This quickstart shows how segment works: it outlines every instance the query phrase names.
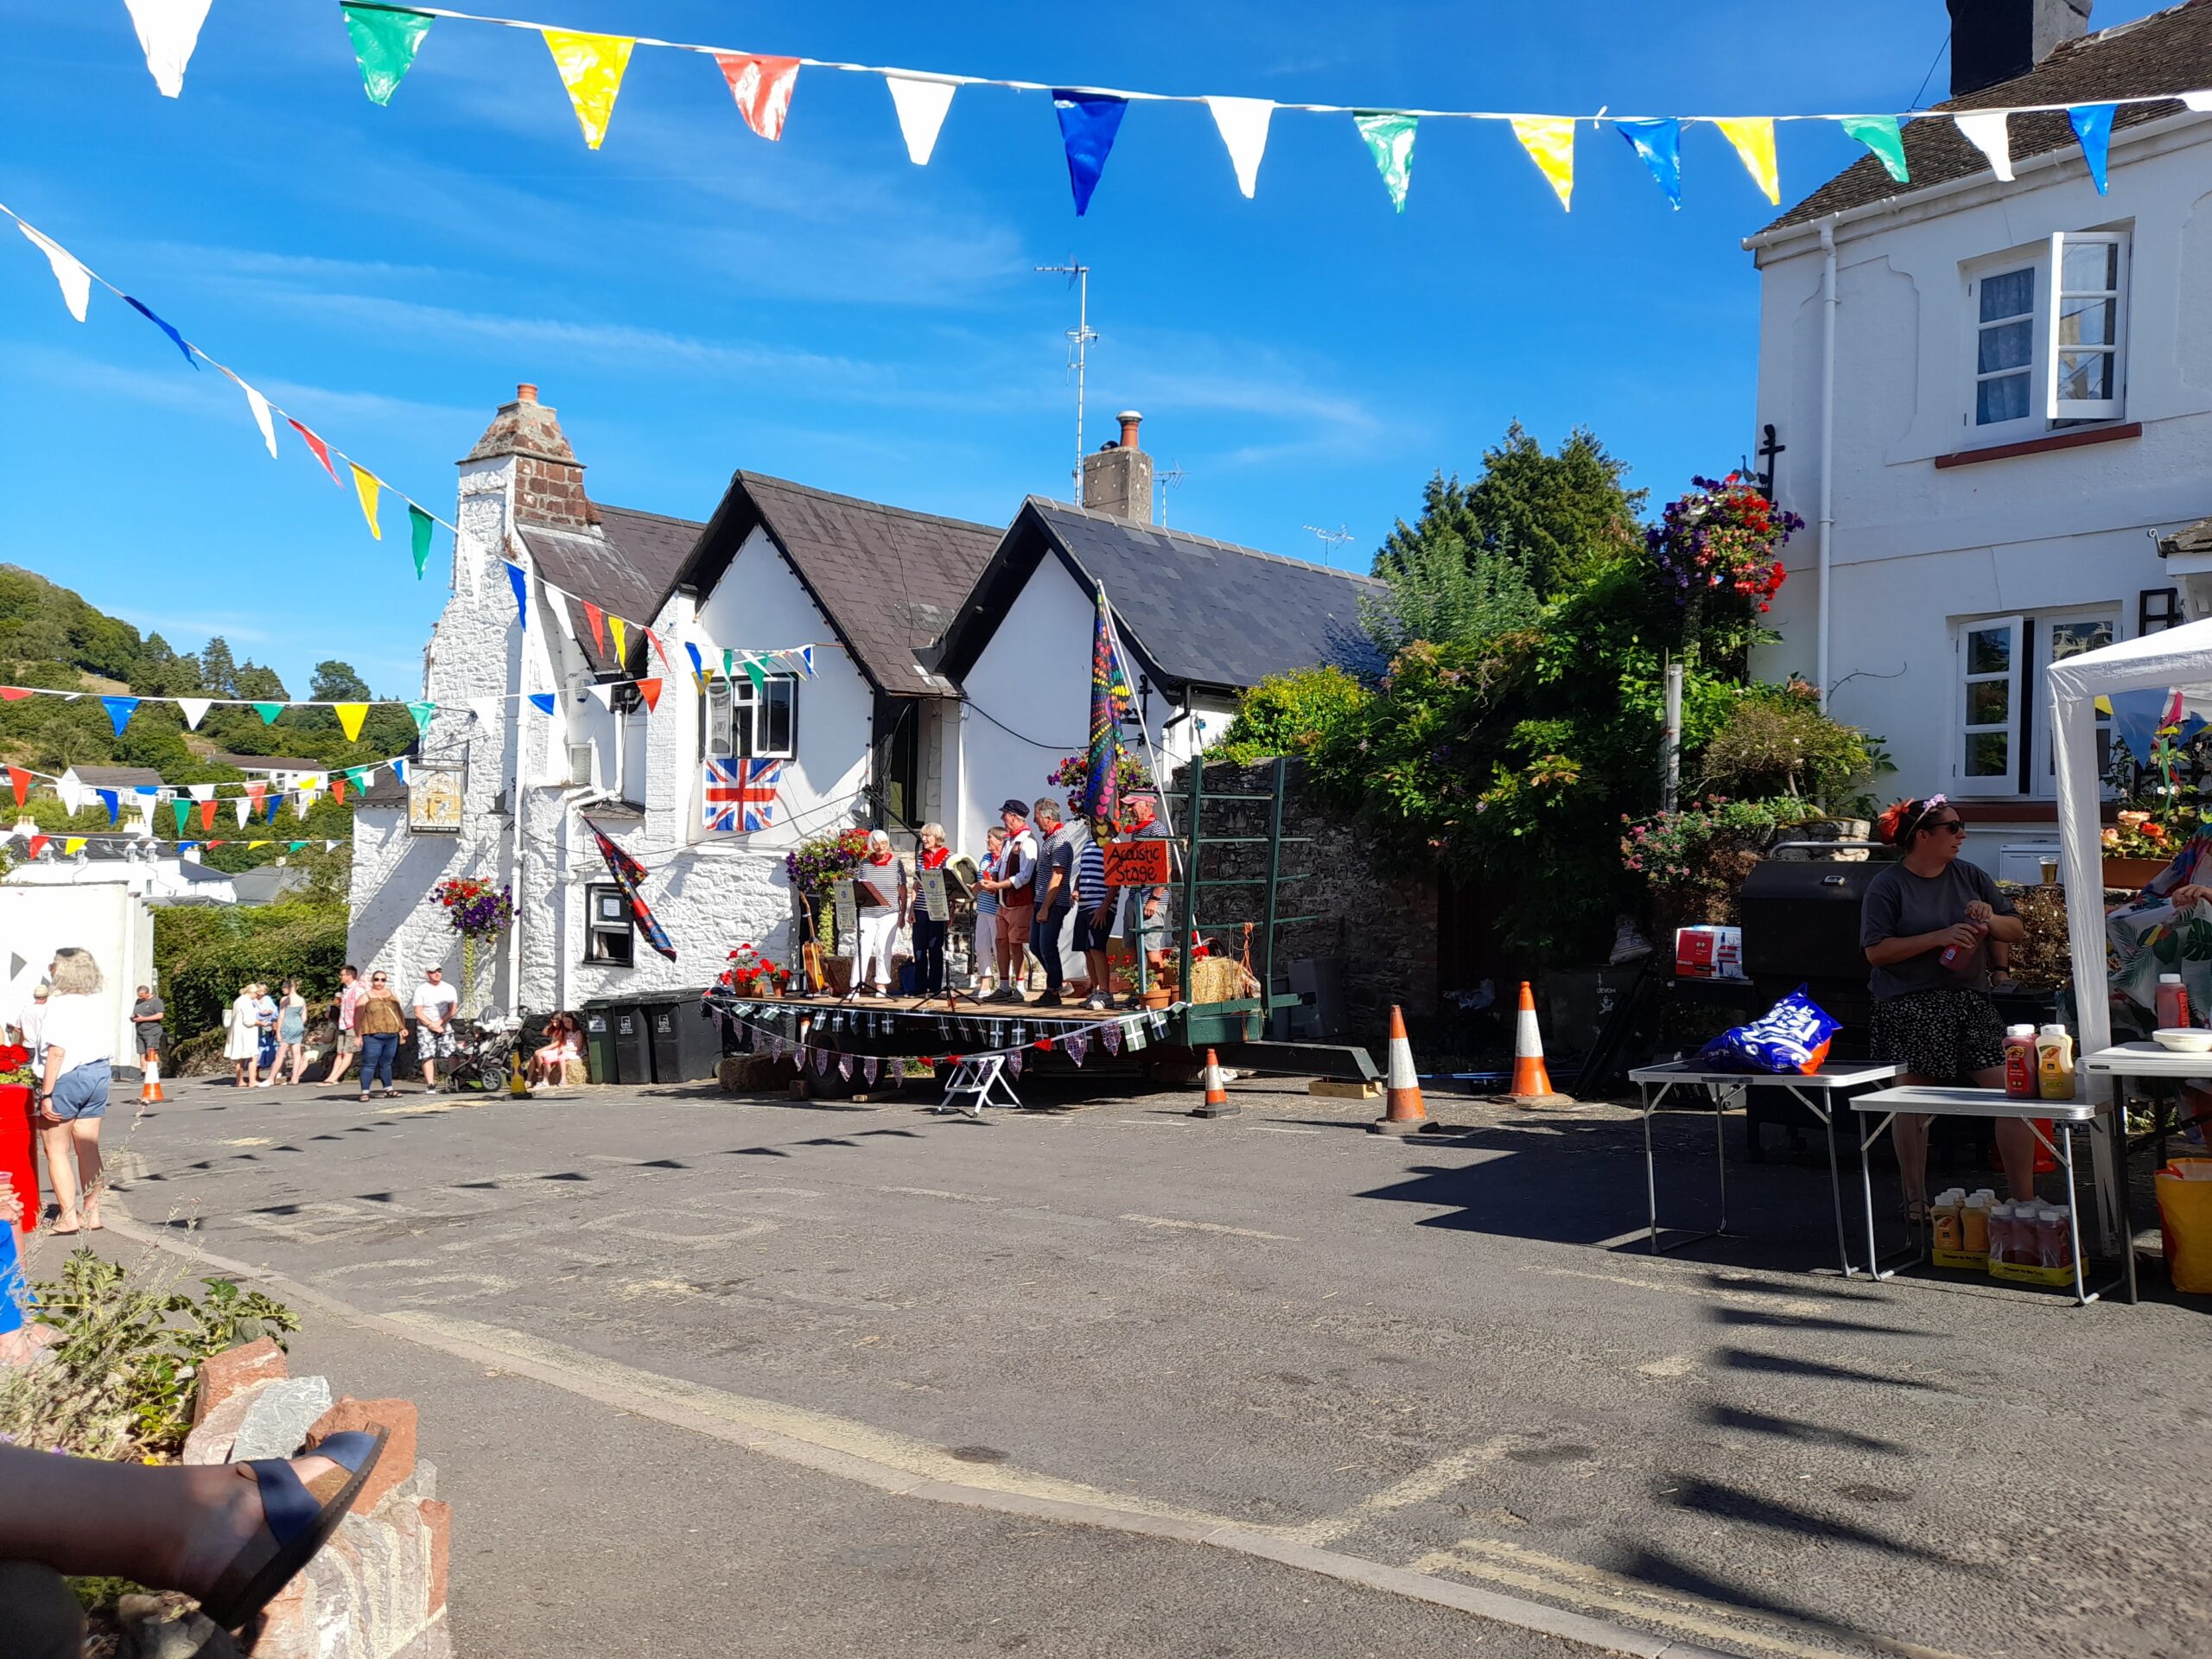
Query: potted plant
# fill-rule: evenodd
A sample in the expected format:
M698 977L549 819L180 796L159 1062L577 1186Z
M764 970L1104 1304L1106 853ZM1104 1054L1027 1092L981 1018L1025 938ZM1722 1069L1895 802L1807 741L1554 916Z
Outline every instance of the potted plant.
M439 882L432 890L431 901L446 910L448 921L462 940L462 978L459 1007L461 1013L472 1017L480 1011L477 984L484 944L495 940L513 925L512 891L476 878L453 878Z
M1047 785L1065 788L1067 809L1071 817L1082 817L1090 776L1089 755L1080 753L1065 756L1046 779ZM1117 798L1126 802L1133 795L1151 793L1156 786L1148 769L1140 759L1124 749L1118 752L1116 771ZM1116 826L1118 830L1134 828L1135 820L1132 817Z
M759 953L754 944L745 943L729 953L728 963L717 979L717 985L745 999L759 999L782 995L791 982L791 971Z
M832 893L837 881L855 868L868 853L868 830L852 826L805 842L785 855L786 877L791 888L807 904L813 924L814 938L827 957L836 950L836 937Z
M2202 826L2202 808L2197 804L2212 764L2212 737L2204 728L2183 737L2178 726L2167 725L2154 734L2147 758L2139 760L2126 741L2113 741L2107 782L2120 803L2114 822L2101 831L2102 881L2107 888L2136 891L2158 876Z

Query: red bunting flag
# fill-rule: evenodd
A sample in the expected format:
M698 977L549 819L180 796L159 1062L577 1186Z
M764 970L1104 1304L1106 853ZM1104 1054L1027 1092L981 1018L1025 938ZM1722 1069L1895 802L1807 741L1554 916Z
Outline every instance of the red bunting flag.
M11 702L23 700L34 695L33 690L12 686L0 687L0 699Z
M716 58L743 118L754 134L771 141L779 140L788 111L801 61L794 58L715 53Z
M607 654L604 613L597 606L587 601L582 602L582 609L592 632L595 647L602 658Z
M634 683L641 698L645 703L650 712L657 709L658 700L662 690L663 682L659 677L639 680Z
M33 781L32 773L22 768L11 766L7 768L9 782L16 804L20 808L25 805L27 794Z
M245 785L245 793L251 804L248 813L249 817L260 809L268 793L268 784L264 781L251 781Z
M342 804L345 799L346 791L346 779L342 774L334 773L329 779L329 785L334 802Z
M298 433L335 483L340 482L335 472L328 446L316 434L296 420L287 416L287 423Z
M35 860L38 857L48 842L49 837L41 834L30 836L28 847L28 855L30 859Z
M649 627L645 631L646 636L655 653L660 659L665 669L669 664L669 661L664 649L656 632Z
M212 798L199 804L199 814L202 832L209 830L213 827L219 803ZM219 841L209 844L220 845Z

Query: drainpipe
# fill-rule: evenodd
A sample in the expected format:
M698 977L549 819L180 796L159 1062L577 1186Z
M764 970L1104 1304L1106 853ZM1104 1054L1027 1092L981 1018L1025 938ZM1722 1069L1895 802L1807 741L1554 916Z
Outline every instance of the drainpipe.
M1834 525L1833 480L1834 435L1837 315L1840 303L1834 217L1823 220L1820 233L1823 258L1822 294L1821 426L1818 514L1817 579L1816 686L1821 708L1826 709L1830 683L1832 543Z

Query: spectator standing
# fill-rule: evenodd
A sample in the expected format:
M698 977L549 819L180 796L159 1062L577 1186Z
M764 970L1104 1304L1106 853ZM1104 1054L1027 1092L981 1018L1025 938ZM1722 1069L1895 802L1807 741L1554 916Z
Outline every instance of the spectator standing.
M366 993L356 968L348 963L340 969L340 989L336 1006L336 1032L334 1057L326 1081L334 1086L340 1082L360 1048L359 1006Z
M393 1084L393 1069L405 1026L404 1014L383 971L372 972L367 989L356 1006L362 1066L359 1101L365 1103L380 1089L384 1098L397 1098L399 1092Z
M1061 1007L1065 976L1061 946L1062 929L1074 899L1074 844L1071 833L1063 821L1058 804L1050 798L1040 798L1034 804L1035 822L1042 836L1033 881L1034 902L1030 947L1046 968L1046 986L1036 1006Z
M455 989L443 982L442 966L432 964L426 969L424 980L415 990L411 1001L416 1028L416 1046L426 1089L434 1091L436 1086L436 1061L454 1056L457 1045L451 1027L458 999Z
M90 952L70 946L56 952L48 976L54 991L43 1026L46 1046L38 1112L50 1180L57 1199L56 1236L101 1230L102 1166L99 1144L99 1125L107 1109L113 1054L114 1007L105 994L102 976Z
M1093 1011L1108 1009L1111 1004L1108 947L1116 910L1112 891L1106 885L1103 849L1095 832L1081 831L1076 855L1076 915L1072 947L1084 955L1088 993L1084 1006Z
M1009 798L1001 804L1001 818L1005 836L997 877L991 885L999 902L998 957L1001 983L991 1001L1023 1004L1024 954L1029 939L1033 912L1033 884L1038 848L1028 827L1028 808L1020 800Z
M978 878L974 900L976 912L973 960L974 988L979 997L986 995L984 982L988 977L996 984L999 957L998 938L1000 896L994 888L1007 836L1002 825L993 825L987 832L987 850L978 863Z
M855 994L882 997L889 995L890 973L899 919L906 908L908 896L905 868L893 850L887 833L878 829L869 832L868 854L853 871L860 937L853 963L852 988Z
M276 1078L276 1064L278 1049L277 1026L279 1010L264 982L253 985L255 1021L257 1034L257 1063L260 1075L257 1087L273 1088Z
M234 1086L240 1088L253 1087L257 1079L258 1034L254 985L245 985L225 1014L226 1037L224 1056L234 1064Z
M295 978L283 981L278 1003L278 1049L271 1076L281 1080L288 1055L290 1061L291 1074L289 1081L295 1087L301 1082L306 1062L305 1027L306 1004Z
M918 876L921 870L943 870L950 856L942 824L933 822L920 826L916 859L917 880L913 882L911 911L911 930L918 991L925 997L942 995L945 988L945 947L950 919L936 920L929 918Z
M149 1063L158 1067L163 1043L162 1022L165 1015L165 1003L149 985L137 986L132 1016L135 1046L142 1070Z
M34 987L31 1003L22 1013L20 1026L23 1046L31 1049L34 1066L42 1065L44 1051L43 1023L52 990L50 983L42 977Z

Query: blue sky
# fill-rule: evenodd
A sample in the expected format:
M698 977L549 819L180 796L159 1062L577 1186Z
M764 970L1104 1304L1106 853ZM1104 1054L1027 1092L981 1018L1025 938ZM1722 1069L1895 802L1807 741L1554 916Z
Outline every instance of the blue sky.
M1584 127L1571 216L1500 126L1433 121L1421 129L1408 209L1396 215L1348 118L1280 112L1251 202L1202 107L1134 106L1086 219L1076 219L1049 100L989 88L960 92L928 168L909 162L880 79L805 70L781 143L746 131L710 59L639 50L600 152L585 149L544 46L530 34L442 21L389 109L365 100L334 0L216 0L179 101L157 95L119 0L0 0L0 198L391 480L450 515L454 463L518 380L540 383L605 502L704 518L736 467L919 508L1003 524L1027 492L1067 492L1074 401L1063 366L1074 296L1030 267L1077 257L1093 267L1090 444L1134 404L1160 467L1180 466L1171 523L1291 556L1319 553L1303 525L1349 526L1360 567L1433 469L1468 471L1514 417L1548 442L1586 423L1663 499L1694 472L1731 465L1751 442L1758 284L1739 240L1771 214L1716 131L1694 128L1685 141L1686 207L1675 213L1618 137ZM756 50L1041 80L1377 105L1758 113L1908 106L1947 37L1942 0L1864 0L1852 5L1315 3L1286 0L924 8L700 0L512 0L535 22ZM399 531L379 544L288 433L271 463L237 393L105 295L74 324L36 252L12 235L0 260L0 485L9 505L0 552L187 649L218 631L302 694L314 661L349 658L385 693L411 694L442 592L447 539L417 584ZM1832 130L1799 126L1781 137L1785 203L1858 153ZM2155 10L2145 0L2104 0L2100 26Z

